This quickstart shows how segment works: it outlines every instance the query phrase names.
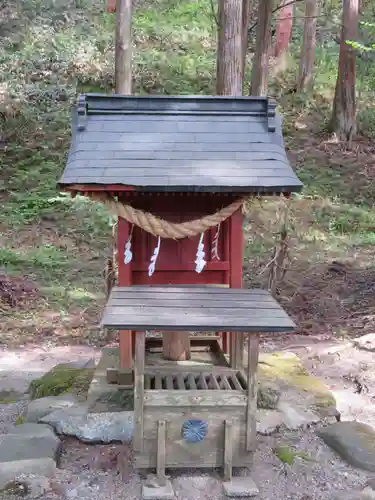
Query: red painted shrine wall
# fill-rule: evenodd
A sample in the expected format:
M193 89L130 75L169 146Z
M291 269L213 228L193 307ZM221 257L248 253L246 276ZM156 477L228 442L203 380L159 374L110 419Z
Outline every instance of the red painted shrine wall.
M119 285L124 286L139 284L227 284L233 287L242 287L242 250L243 244L242 221L242 215L238 213L220 225L218 252L220 261L212 257L212 247L217 228L213 228L205 232L204 240L206 267L200 274L195 272L195 262L198 243L200 236L178 240L162 239L158 258L153 276L148 277L148 268L151 257L157 244L157 238L135 226L132 235L132 245L133 259L130 264L124 265L124 247L129 235L130 225L123 219L119 218L118 235ZM123 195L122 200L130 202L134 208L139 208L152 213L166 220L180 222L196 219L208 214L214 213L224 206L230 204L235 197L204 194L144 195L135 195L130 193Z
M217 228L215 227L205 232L204 243L206 266L200 274L195 271L195 262L199 236L178 240L162 239L154 274L150 278L147 273L151 257L157 244L157 238L137 227L133 227L132 240L133 261L126 265L124 261L124 249L132 226L120 217L118 223L118 286L126 286L146 284L162 285L183 284L226 284L233 288L242 288L243 242L242 214L240 209L231 217L221 224L218 249L219 261L212 257L211 251ZM208 214L213 214L239 197L239 196L195 193L167 194L139 194L128 192L119 195L124 203L130 203L135 208L150 212L166 220L180 222L196 219ZM120 366L125 367L131 366L131 357L134 346L131 333L123 330L120 334ZM224 334L224 347L227 351L227 340Z

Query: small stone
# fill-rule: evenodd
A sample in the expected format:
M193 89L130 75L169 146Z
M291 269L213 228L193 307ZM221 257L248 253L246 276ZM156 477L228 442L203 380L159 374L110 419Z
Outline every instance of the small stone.
M375 352L375 333L371 333L373 334L367 334L356 338L352 340L354 346L358 348L359 349L366 350L371 352Z
M36 423L42 418L53 411L58 409L70 407L77 404L77 399L71 394L64 394L59 396L50 396L34 400L29 403L27 409L24 419L25 422Z
M148 486L144 484L142 486L142 500L173 500L175 497L172 485L171 485L170 481L166 481L166 483L162 486Z
M234 477L231 481L223 482L223 486L224 492L227 496L232 497L240 498L247 497L251 497L255 496L259 494L259 490L256 485L254 481L249 477Z
M292 430L296 430L300 428L305 428L309 426L320 422L320 416L310 411L294 407L290 404L285 402L280 402L277 409L282 413L282 420L283 424L287 429Z
M266 436L268 436L278 431L282 424L283 424L282 415L280 412L273 410L257 410L257 418L256 429L259 434Z
M69 489L65 492L65 496L68 498L76 498L78 495L78 491L75 487L74 489Z
M84 442L93 443L130 442L133 434L133 412L128 411L112 413L105 412L101 413L88 413L87 407L83 406L78 406L55 411L41 419L41 422L51 424L57 433L65 435L74 436Z
M281 395L281 391L277 386L270 383L260 383L258 388L257 399L257 407L263 409L275 409L279 401Z
M32 475L50 477L54 476L56 471L56 463L50 458L42 458L38 459L19 460L1 463L0 468L0 491L4 489L10 483L16 481L21 475Z
M58 437L51 430L47 428L35 433L30 433L6 434L0 435L0 463L11 462L18 460L22 460L46 458L50 458L56 461L59 459L61 448L61 443Z
M359 500L375 500L375 491L371 488L368 486L364 488L360 494Z
M342 458L355 467L370 471L375 472L375 432L370 426L354 421L345 421L332 424L318 431L317 433L327 445L334 449Z

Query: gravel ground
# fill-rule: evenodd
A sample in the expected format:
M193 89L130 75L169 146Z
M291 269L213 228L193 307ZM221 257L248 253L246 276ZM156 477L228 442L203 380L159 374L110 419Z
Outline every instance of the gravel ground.
M314 433L314 428L306 431L284 433L270 437L260 437L251 474L261 493L255 498L262 500L333 500L337 497L344 500L346 492L357 491L364 487L371 474L352 468L338 458ZM131 450L124 445L96 446L88 446L70 438L64 440L64 448L60 470L51 484L52 490L38 497L41 500L50 500L75 498L85 500L140 500L141 477L132 469ZM99 353L95 349L77 347L52 349L30 348L20 351L3 351L0 355L0 390L13 390L21 393L26 390L31 379L38 376L60 362L97 357ZM172 473L171 478L177 500L220 500L225 498L222 492L219 471L187 471L178 473ZM6 432L22 411L26 401L23 397L16 403L0 405L0 432ZM283 464L272 451L281 444L305 453L304 458L296 458L292 466ZM244 470L237 472L240 476L249 472Z
M351 468L341 461L321 442L312 429L310 431L289 433L259 440L259 446L254 458L254 464L251 474L260 490L260 494L255 498L262 500L331 500L344 497L345 493L362 489L371 475ZM64 444L64 452L61 465L61 469L52 485L53 490L41 498L45 500L56 500L60 498L76 498L82 500L140 500L141 479L134 471L131 464L131 451L122 445L104 446L88 446L70 438ZM171 477L177 500L224 500L220 478L220 471L199 472L195 471L186 471L181 473L172 472ZM306 459L296 458L292 466L284 465L271 450L278 445L287 445L306 454ZM122 459L116 460L117 453L121 457L130 458L122 480L120 473ZM236 471L239 476L247 474L246 470Z

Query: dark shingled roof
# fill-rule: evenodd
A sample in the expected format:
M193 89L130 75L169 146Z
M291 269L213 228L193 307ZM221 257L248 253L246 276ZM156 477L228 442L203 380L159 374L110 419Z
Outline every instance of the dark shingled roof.
M281 120L275 109L275 104L267 98L210 96L129 96L86 94L80 96L77 107L73 114L72 139L67 165L59 184L61 188L74 184L87 185L127 185L143 191L205 191L274 193L299 191L302 187L287 159L282 136Z

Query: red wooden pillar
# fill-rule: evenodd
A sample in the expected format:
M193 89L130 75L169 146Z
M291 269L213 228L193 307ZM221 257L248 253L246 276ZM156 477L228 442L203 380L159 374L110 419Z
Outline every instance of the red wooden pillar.
M274 52L276 58L284 52L288 50L289 42L291 37L293 22L293 18L294 4L288 0L284 0L285 7L283 7L279 10L279 14L276 27L276 39L275 43Z
M243 236L243 218L242 209L240 208L230 217L229 226L230 256L229 254L230 269L229 284L230 288L242 288L243 276L244 239ZM235 332L226 333L225 343L223 338L223 349L228 354L230 342L229 336L235 335Z
M231 233L230 229L231 225L231 217L224 222L223 227L223 248L222 252L224 261L230 263L231 247L230 241ZM222 348L225 353L229 353L229 338L230 332L221 332L222 342ZM229 271L225 271L223 279L223 284L230 286L230 279L231 271L229 267Z
M117 240L118 250L118 286L132 286L132 267L131 263L124 265L124 248L129 235L130 225L125 219L118 217L118 236ZM119 334L120 336L119 342L120 350L120 368L128 370L132 369L133 361L133 332L128 330L121 330Z

